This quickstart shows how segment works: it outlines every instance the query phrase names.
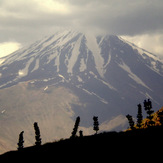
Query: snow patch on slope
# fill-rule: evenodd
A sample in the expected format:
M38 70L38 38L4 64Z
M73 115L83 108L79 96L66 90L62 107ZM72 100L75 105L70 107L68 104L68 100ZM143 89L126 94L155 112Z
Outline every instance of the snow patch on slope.
M141 57L146 60L146 59L149 60L150 60L150 67L148 64L147 66L151 69L156 72L160 75L162 76L162 74L161 74L159 69L158 69L156 65L157 65L157 62L161 62L162 63L163 61L157 56L141 48L140 48L134 44L128 41L123 39L120 37L118 37L120 40L126 43L132 47L132 49L136 50Z
M68 71L69 73L73 73L72 70L78 58L79 52L80 54L79 47L80 49L81 40L82 36L80 36L80 37L75 44L74 48L73 49L72 54L69 60L68 67Z
M107 105L108 103L106 100L95 93L93 92L91 92L84 88L81 89L87 93L87 94L96 96L100 101ZM79 87L78 86L78 88L79 88Z
M34 58L35 57L31 58L30 58L26 65L24 69L19 70L18 74L20 77L24 77L24 76L28 75L28 71L30 64L33 62Z
M110 83L98 78L97 75L96 75L91 71L89 71L90 74L94 76L94 78L98 80L108 87L108 88L113 90L116 91L118 90L110 84Z
M81 73L82 72L85 70L86 70L87 66L86 68L86 65L84 61L84 59L83 57L80 61L80 68L79 68Z
M137 83L143 86L144 87L145 87L150 90L151 90L139 77L135 75L127 65L123 62L121 63L123 64L119 64L119 68L120 67L127 72L128 72L128 76L131 78Z
M92 35L87 33L86 36L87 40L87 44L88 48L92 53L92 54L94 57L96 68L98 72L101 77L104 77L104 68L103 70L104 61L103 57L101 55L101 51L97 42L96 37Z
M104 67L105 68L108 66L111 60L111 55L109 53L109 57L107 62Z
M36 61L35 66L31 72L32 72L36 71L39 67L39 59L36 59Z
M6 60L4 59L0 59L0 65Z

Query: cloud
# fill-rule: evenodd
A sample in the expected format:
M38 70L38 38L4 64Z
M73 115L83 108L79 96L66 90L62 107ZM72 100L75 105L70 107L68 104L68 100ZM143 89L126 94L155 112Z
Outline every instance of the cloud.
M134 43L139 47L145 49L146 49L150 52L153 52L151 53L158 55L162 60L163 58L163 34L157 33L155 34L147 34L132 36L120 36L123 38L129 41Z
M127 0L91 0L87 1L85 0L81 1L75 0L48 0L44 1L38 0L27 0L29 1L21 0L15 0L14 1L4 0L1 6L1 16L0 18L3 25L2 28L8 26L21 27L32 28L32 23L36 27L43 28L60 26L59 27L71 26L76 27L94 27L112 33L123 35L132 35L144 33L149 32L154 32L163 29L163 23L162 19L163 15L163 0L156 0L155 2L147 0L139 0L135 1Z
M82 26L91 27L97 27L110 33L118 34L122 35L132 35L158 31L158 30L162 30L163 26L163 20L162 22L163 12L163 1L159 0L156 0L155 2L147 0L139 0L135 1L127 0L103 0L99 1L97 0L83 1L81 2L73 0L69 0L69 1L73 7L74 5L77 10L75 10L75 15L77 15L76 19L78 23Z
M0 20L1 24L0 29L1 36L0 38L0 42L5 42L9 40L14 38L17 42L21 42L23 44L32 42L44 36L50 34L55 33L56 30L64 28L74 28L80 30L95 31L102 32L119 35L135 36L142 35L159 34L163 34L163 23L162 19L163 15L163 0L157 0L153 1L149 0L139 0L135 1L127 0L64 0L48 0L44 1L40 0L0 0Z
M71 11L69 8L68 4L60 3L59 1L47 0L43 2L45 3L41 3L41 1L39 0L37 0L37 4L38 4L40 10L46 13L58 13L62 15L69 14Z
M72 23L70 15L71 15L71 9L70 9L68 4L64 3L60 3L59 1L48 0L44 1L38 0L27 0L29 1L21 0L4 0L6 1L1 0L0 3L0 9L1 11L0 16L0 20L1 24L0 29L1 34L2 34L0 38L0 42L9 41L7 40L15 38L17 42L21 42L25 43L26 42L33 41L45 35L51 31L54 33L55 29L62 28L66 26L68 26Z

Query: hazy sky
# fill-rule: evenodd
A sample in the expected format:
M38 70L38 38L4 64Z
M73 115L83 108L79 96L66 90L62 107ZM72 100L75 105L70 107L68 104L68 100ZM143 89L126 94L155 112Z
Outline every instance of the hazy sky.
M0 0L0 57L23 46L31 43L47 35L54 33L59 29L70 28L79 30L84 31L94 31L97 33L103 33L114 34L122 36L128 40L145 49L150 51L163 57L163 0Z

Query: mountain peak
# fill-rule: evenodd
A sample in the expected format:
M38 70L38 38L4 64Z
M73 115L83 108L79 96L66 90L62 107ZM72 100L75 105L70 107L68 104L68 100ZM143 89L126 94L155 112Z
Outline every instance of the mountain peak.
M151 98L154 108L160 108L163 100L163 89L162 85L163 81L163 63L154 55L144 50L139 48L117 36L111 35L95 35L90 32L86 33L69 30L66 31L58 32L50 36L46 37L3 58L0 65L0 99L1 103L0 114L0 123L4 125L0 128L1 132L1 142L11 142L8 146L15 146L16 142L12 143L11 140L17 141L17 135L22 130L27 129L29 134L30 124L34 121L42 125L41 131L45 133L49 133L53 132L56 138L67 137L71 132L74 117L80 116L82 120L81 123L81 129L88 134L92 132L92 123L90 120L94 115L98 116L102 126L107 126L107 130L126 129L127 122L125 115L129 113L136 115L135 105L146 98ZM44 135L42 140L52 141L47 135ZM9 128L6 134L5 128Z
M162 71L160 66L161 62L157 57L146 51L137 47L136 46L125 41L119 37L111 35L96 36L90 32L82 33L77 31L69 30L58 32L55 34L36 42L28 47L21 49L10 55L6 57L1 60L1 66L4 70L5 65L11 64L19 61L19 68L16 73L21 77L27 76L29 72L29 68L34 73L40 66L40 64L45 65L50 65L53 61L53 66L56 72L63 74L67 73L68 74L72 74L75 72L83 72L87 69L88 71L89 64L94 65L94 70L96 70L96 74L103 78L105 77L106 68L110 62L113 58L118 62L122 61L124 57L128 57L128 55L125 51L127 47L130 51L133 50L137 51L137 53L141 54L141 57L147 61L148 66L154 70L162 76ZM26 63L22 62L26 59ZM112 55L115 54L116 58ZM1 72L1 77L3 74Z

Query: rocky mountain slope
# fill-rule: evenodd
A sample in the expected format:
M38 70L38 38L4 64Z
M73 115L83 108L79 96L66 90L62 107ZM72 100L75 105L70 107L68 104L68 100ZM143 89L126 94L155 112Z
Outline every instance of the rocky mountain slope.
M43 142L52 141L64 137L69 137L71 134L75 118L80 115L81 121L80 126L85 135L93 132L92 126L93 122L92 117L95 115L99 117L100 126L100 130L117 130L126 128L127 121L125 115L129 113L135 115L137 112L137 104L141 102L146 98L150 98L153 103L153 108L160 109L163 99L163 89L162 85L163 81L163 63L153 54L141 49L117 36L112 35L96 36L90 33L84 33L66 30L40 40L27 47L25 47L6 57L0 59L0 124L0 151L8 150L15 148L19 134L23 129L27 138L26 142L26 146L32 144L34 135L32 126L35 121L38 122L42 134Z

